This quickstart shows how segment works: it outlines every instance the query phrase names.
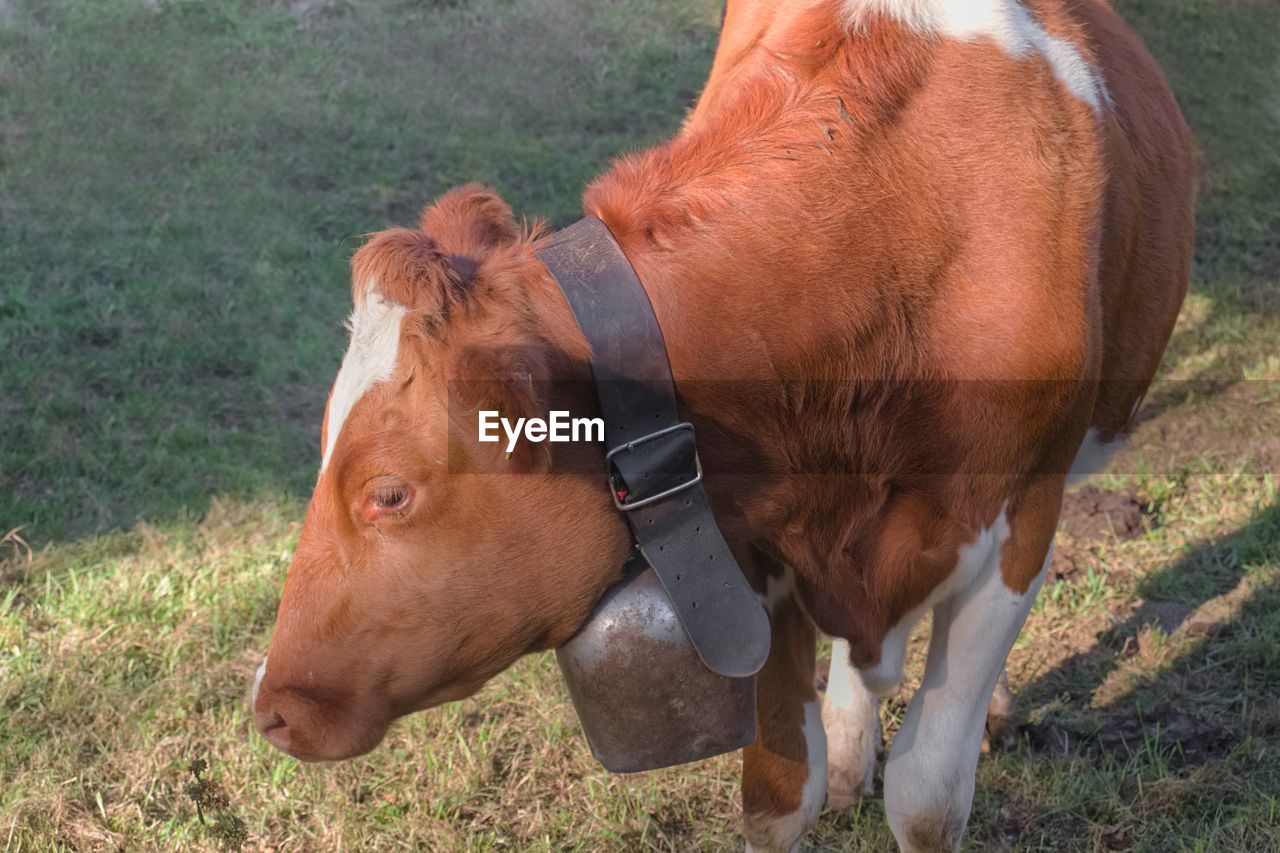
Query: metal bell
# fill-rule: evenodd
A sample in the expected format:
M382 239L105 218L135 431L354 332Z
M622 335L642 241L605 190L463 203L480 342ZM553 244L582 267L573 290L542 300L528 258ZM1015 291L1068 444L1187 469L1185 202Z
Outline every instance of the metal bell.
M754 741L756 718L756 677L732 678L715 674L702 663L679 621L661 581L637 551L627 562L624 579L606 593L583 628L555 653L594 756L611 772L630 773L689 763L741 748Z

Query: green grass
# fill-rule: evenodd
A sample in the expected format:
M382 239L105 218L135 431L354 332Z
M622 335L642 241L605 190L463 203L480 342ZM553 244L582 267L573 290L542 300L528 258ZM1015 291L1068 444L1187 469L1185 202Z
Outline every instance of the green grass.
M471 700L403 721L375 754L340 766L308 767L272 751L251 731L245 686L263 650L316 465L323 398L342 354L348 258L364 232L411 221L419 206L447 187L472 178L496 184L519 211L563 224L575 217L581 187L616 154L670 134L707 73L715 41L719 0L533 0L529 2L10 0L0 3L0 534L19 526L32 554L13 538L0 547L0 836L5 850L211 847L182 791L187 761L205 756L257 846L284 849L415 846L431 849L737 849L736 757L634 778L610 777L592 763L550 657L527 659ZM1107 535L1075 544L1087 568L1047 590L1010 662L1029 729L1020 748L983 759L970 836L975 850L1264 850L1280 848L1280 527L1277 508L1280 414L1280 13L1272 3L1207 0L1117 0L1163 61L1199 138L1204 169L1196 279L1162 376L1150 402L1154 415L1098 487L1131 489L1158 508L1149 532L1123 542ZM850 815L825 817L812 841L823 849L884 850L891 843L877 796ZM890 731L903 709L906 689L884 706ZM1057 735L1073 742L1064 754L1044 745ZM1153 724L1116 740L1142 714Z

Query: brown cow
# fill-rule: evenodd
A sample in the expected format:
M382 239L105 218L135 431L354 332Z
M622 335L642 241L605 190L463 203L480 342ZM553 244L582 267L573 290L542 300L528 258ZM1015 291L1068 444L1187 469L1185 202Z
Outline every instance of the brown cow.
M669 143L624 159L587 190L584 208L611 228L646 287L667 342L685 413L696 424L716 515L773 616L774 648L759 681L759 739L744 752L743 797L749 848L790 850L815 820L830 787L832 806L847 806L870 785L880 736L875 697L899 682L909 630L930 609L932 636L924 679L894 740L884 773L886 813L904 851L954 850L968 820L988 701L1042 579L1068 473L1085 472L1123 438L1165 347L1186 288L1192 235L1193 156L1188 132L1160 71L1139 40L1102 0L731 0L709 85L682 131ZM303 759L339 759L373 749L395 717L466 696L523 654L562 644L618 575L631 538L600 480L561 472L604 469L599 445L521 445L514 454L477 441L476 408L530 416L554 408L594 415L590 394L549 401L533 388L588 388L590 353L556 285L534 254L543 234L518 230L509 209L493 192L466 186L427 208L418 229L379 233L354 258L352 339L325 413L322 466L253 699L258 726L273 744ZM812 685L816 631L839 638L824 710ZM488 400L450 392L456 378L488 380Z

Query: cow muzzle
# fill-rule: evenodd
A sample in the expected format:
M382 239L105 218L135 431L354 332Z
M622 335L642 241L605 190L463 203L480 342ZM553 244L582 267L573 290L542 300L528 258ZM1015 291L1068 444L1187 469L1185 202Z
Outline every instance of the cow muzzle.
M334 761L347 759L369 752L381 741L387 730L391 717L387 714L370 712L371 705L357 708L346 701L309 695L305 692L287 687L273 688L269 677L256 683L251 706L255 727L272 746L302 761Z

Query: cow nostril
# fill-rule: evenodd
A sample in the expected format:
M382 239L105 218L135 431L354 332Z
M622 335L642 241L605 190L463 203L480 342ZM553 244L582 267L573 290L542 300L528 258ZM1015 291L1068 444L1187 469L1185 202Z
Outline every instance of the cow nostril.
M289 725L284 720L284 718L274 711L260 711L253 715L257 729L263 734L271 734L289 730Z
M280 714L275 712L260 712L255 715L255 722L259 731L273 746L284 751L289 752L292 746L292 739L288 724Z

